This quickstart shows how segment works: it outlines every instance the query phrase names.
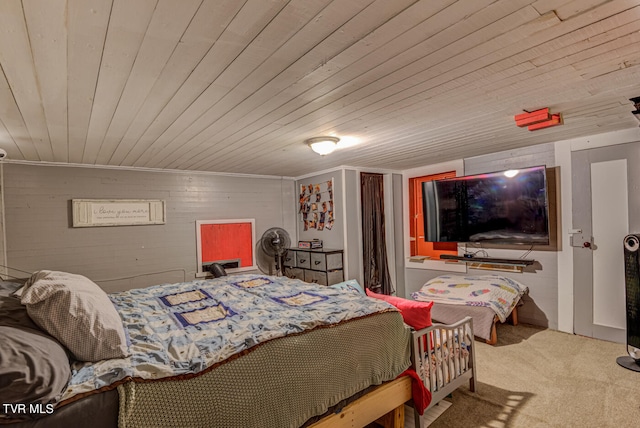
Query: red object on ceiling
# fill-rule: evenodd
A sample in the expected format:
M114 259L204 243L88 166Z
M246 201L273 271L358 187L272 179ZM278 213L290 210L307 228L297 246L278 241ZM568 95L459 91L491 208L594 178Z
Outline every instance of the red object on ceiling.
M528 112L514 116L517 127L526 127L530 131L541 129L549 127L564 124L561 113L551 114L548 107L530 112Z
M544 128L560 125L563 123L561 114L557 113L559 114L553 114L551 115L551 119L543 122L541 122L528 126L528 130L531 131Z
M517 126L522 127L528 126L537 123L549 120L552 118L549 112L549 108L545 108L538 110L517 115L514 117Z

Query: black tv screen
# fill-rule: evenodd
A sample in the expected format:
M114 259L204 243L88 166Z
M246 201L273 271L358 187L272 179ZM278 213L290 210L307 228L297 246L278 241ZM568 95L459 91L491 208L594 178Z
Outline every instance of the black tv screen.
M507 244L549 245L548 203L546 181L546 170L543 165L521 169L459 177L448 179L423 182L423 208L425 232L425 242L487 242Z

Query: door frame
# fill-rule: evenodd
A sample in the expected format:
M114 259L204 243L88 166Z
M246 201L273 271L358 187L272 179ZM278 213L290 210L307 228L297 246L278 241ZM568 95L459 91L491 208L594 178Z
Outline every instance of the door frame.
M554 143L555 159L556 166L560 167L561 183L561 194L562 248L557 252L558 272L558 330L569 333L574 333L574 307L573 284L574 280L573 269L573 249L570 245L570 232L573 228L572 221L572 184L571 157L572 151L584 150L592 148L610 146L634 142L640 142L640 128L632 128L620 131L616 131L590 136L558 141Z
M633 208L637 204L630 196L634 178L631 172L640 161L638 142L607 148L596 148L573 152L573 178L579 178L580 182L574 182L572 190L577 192L574 198L573 225L581 230L573 230L574 280L574 330L576 334L624 344L626 336L626 324L624 294L625 289L623 248L622 243L634 223ZM616 177L624 182L624 186L612 181Z

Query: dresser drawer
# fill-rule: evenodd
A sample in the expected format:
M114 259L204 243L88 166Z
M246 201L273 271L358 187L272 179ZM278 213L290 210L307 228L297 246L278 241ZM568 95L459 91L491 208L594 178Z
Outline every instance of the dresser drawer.
M335 252L337 253L332 253L326 254L326 270L331 271L331 270L342 269L343 267L343 253L341 252Z
M342 253L327 253L312 252L310 255L310 269L314 270L323 271L329 271L343 268Z
M325 254L323 253L310 253L310 268L314 270L321 271L325 271L327 270Z
M309 252L297 251L296 252L296 267L305 269L309 269L311 265L310 254Z
M344 281L344 273L342 269L337 270L329 271L326 273L327 277L327 285L331 285L339 283L343 281Z
M297 252L295 251L287 251L283 259L283 265L286 267L292 267L290 268L296 267L296 258Z
M294 268L288 268L286 271L286 276L290 278L301 279L299 280L305 281L305 270L298 268L292 267Z
M316 271L310 270L305 270L304 273L305 278L304 279L305 282L316 283L322 285L328 285L327 277L327 273L325 272Z

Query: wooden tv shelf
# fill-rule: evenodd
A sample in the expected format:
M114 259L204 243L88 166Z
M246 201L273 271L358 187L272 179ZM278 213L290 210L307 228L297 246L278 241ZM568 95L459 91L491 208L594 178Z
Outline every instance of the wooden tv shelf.
M444 254L439 257L444 260L453 260L467 263L486 264L502 265L521 266L529 266L534 264L536 260L528 259L509 259L486 257L471 257L448 255Z

